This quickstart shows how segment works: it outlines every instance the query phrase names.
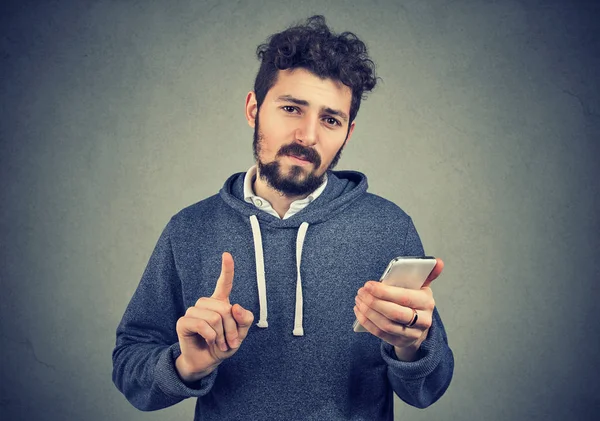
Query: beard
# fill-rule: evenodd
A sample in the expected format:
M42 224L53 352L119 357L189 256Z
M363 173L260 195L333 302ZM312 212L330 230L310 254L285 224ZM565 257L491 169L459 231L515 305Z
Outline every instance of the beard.
M264 136L260 131L258 112L254 130L253 147L254 157L259 170L260 178L265 181L268 185L283 195L288 197L308 195L319 187L325 181L326 171L317 176L316 172L321 165L321 156L312 148L305 147L295 142L282 146L277 153L273 162L267 163L261 162L260 155ZM282 172L280 163L277 158L288 156L292 155L308 161L313 164L313 169L309 171L298 165L292 165L287 175ZM327 171L333 169L337 164L341 157L342 151L346 143L347 135L344 142L329 165Z

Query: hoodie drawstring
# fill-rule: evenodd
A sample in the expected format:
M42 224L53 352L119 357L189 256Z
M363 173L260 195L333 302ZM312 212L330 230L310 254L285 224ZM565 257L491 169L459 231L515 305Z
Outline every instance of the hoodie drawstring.
M268 328L267 315L266 286L262 240L259 224L256 216L252 215L250 218L254 242L255 256L257 281L259 300L260 312L259 316L258 327L264 328Z
M262 245L262 238L257 217L253 214L250 218L254 242L259 303L260 311L258 327L264 328L268 327L267 313L266 282L264 264L264 257ZM303 300L301 276L300 270L303 246L309 224L304 221L299 227L296 244L296 261L297 267L296 300L293 336L304 336L303 323Z
M303 245L309 224L307 222L303 222L299 228L296 244L297 281L296 286L296 299L295 318L293 334L295 336L304 336L303 325L303 301L301 277L300 269Z

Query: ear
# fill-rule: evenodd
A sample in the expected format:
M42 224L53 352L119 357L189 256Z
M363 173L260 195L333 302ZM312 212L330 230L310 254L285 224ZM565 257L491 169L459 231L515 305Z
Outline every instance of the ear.
M246 101L245 110L246 118L250 127L254 128L255 126L256 117L258 110L257 102L255 93L252 91L247 94Z
M350 126L348 132L346 139L344 143L345 146L348 142L349 142L355 127L355 121L353 121Z

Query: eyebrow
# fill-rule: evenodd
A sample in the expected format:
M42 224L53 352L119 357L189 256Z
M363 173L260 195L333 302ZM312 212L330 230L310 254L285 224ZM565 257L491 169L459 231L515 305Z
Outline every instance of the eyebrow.
M310 104L308 101L296 98L290 95L282 95L277 98L274 102L290 102L302 106L309 106ZM347 114L340 110L336 110L329 107L325 107L321 109L329 114L340 117L346 122L349 120Z

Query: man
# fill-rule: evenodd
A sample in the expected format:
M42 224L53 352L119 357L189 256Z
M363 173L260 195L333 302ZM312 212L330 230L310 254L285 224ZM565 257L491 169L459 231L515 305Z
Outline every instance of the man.
M393 416L393 391L410 406L425 407L436 401L447 389L453 373L453 357L429 284L443 270L441 259L421 290L410 290L374 283L391 259L403 255L423 256L423 248L410 217L392 203L367 192L367 180L363 174L351 171L332 171L355 128L354 120L363 94L375 86L376 78L364 44L352 34L333 35L320 15L274 36L257 50L261 63L253 91L246 97L246 117L254 132L254 153L257 165L245 173L231 175L220 193L180 211L169 221L158 242L139 285L117 330L117 342L113 355L113 381L133 405L145 411L167 407L189 397L198 397L194 420L221 420L236 419L391 420ZM354 333L352 327L355 318L371 333Z

